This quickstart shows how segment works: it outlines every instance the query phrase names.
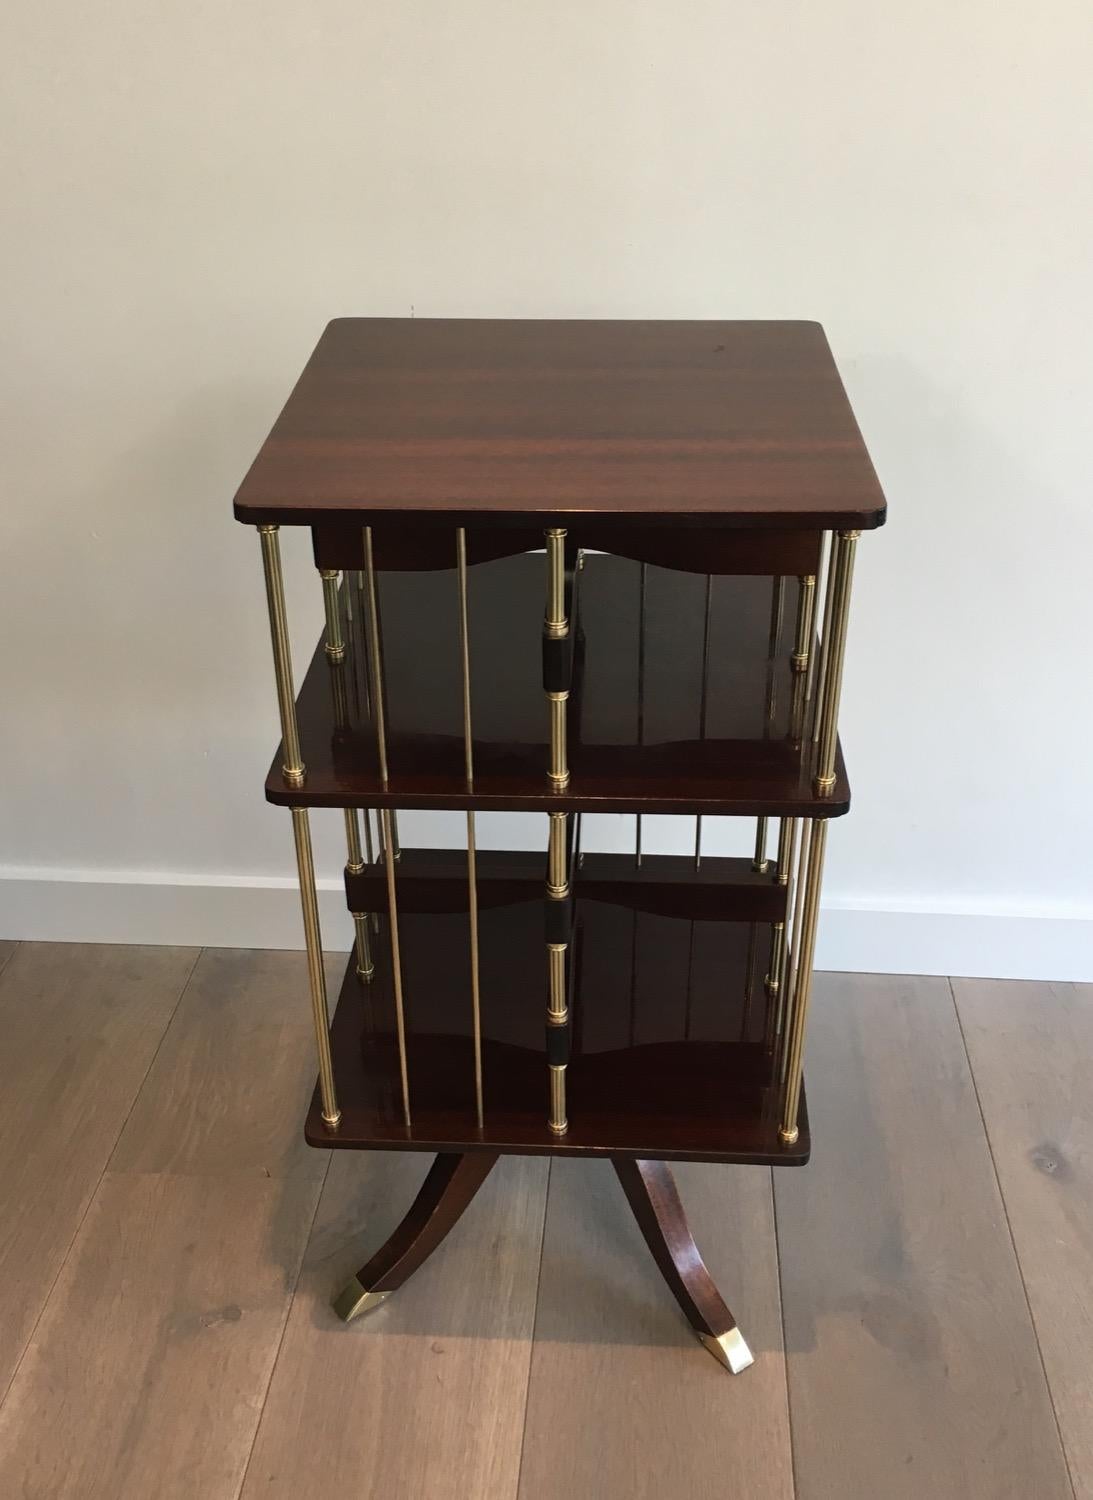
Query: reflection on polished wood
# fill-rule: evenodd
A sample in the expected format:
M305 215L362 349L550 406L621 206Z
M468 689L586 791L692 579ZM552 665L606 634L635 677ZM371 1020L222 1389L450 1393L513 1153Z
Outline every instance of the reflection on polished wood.
M236 496L235 515L246 523L308 524L361 514L438 524L554 524L663 518L679 526L711 521L758 529L808 524L817 529L879 526L886 516L883 496L821 326L811 322L389 319L339 318L328 327Z
M832 794L815 794L816 746L792 740L792 656L798 582L789 578L772 681L769 671L770 580L763 577L713 577L704 737L702 719L706 579L648 566L640 736L638 670L640 564L619 557L589 556L580 574L579 620L568 714L569 786L552 792L547 778L549 737L540 686L542 557L523 555L477 566L469 571L469 650L477 679L491 684L475 703L474 790L466 784L460 649L456 632L436 628L451 617L451 575L378 573L376 582L383 623L387 782L379 763L363 621L346 622L345 717L335 714L329 664L320 642L300 692L297 715L307 778L301 789L285 787L278 754L266 784L268 800L284 805L534 809L834 816L847 811L850 793L840 755Z
M549 1131L543 1110L545 977L542 961L542 906L533 901L480 910L480 975L484 1091L483 1128L477 1125L464 913L399 913L406 1000L406 1054L413 1095L412 1125L402 1113L397 1030L386 922L381 919L368 1012L362 1015L359 986L349 965L332 1028L332 1046L342 1119L336 1139L324 1131L314 1102L306 1130L312 1144L342 1148L513 1151L532 1154L614 1155L797 1165L809 1159L808 1115L802 1101L799 1138L792 1145L778 1141L781 1095L766 1039L768 998L755 977L769 957L770 927L761 924L749 1004L748 969L750 923L689 921L578 899L572 970L572 1056L567 1077L568 1133L560 1138Z

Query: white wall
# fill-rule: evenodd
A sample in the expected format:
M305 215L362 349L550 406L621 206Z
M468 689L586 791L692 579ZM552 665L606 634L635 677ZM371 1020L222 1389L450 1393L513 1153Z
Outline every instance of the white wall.
M254 535L231 521L230 497L323 324L334 313L819 318L824 322L892 506L890 526L861 544L843 719L856 808L832 839L822 961L835 966L1093 977L1090 647L1093 188L1092 9L1082 0L1011 3L592 0L536 5L477 0L310 0L310 4L42 0L5 11L2 66L3 614L2 931L12 935L295 943L288 822L260 798L276 720ZM318 628L319 594L303 537L286 542L299 658ZM319 816L321 862L333 887L341 860L337 816Z

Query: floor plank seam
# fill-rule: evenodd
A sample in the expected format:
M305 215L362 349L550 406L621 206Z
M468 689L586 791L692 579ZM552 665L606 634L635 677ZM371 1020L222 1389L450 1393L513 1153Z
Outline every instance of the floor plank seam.
M536 1294L528 1359L520 1450L513 1500L518 1500L521 1491L528 1422L532 1373L535 1355L542 1282L543 1260L554 1164L553 1159L549 1158L546 1188L544 1193L542 1223L536 1280Z
M333 1152L328 1152L326 1166L315 1199L315 1203L307 1234L303 1241L303 1247L297 1266L281 1329L262 1396L257 1419L255 1423L251 1442L234 1499L239 1500L244 1492L255 1453L269 1395L282 1352L303 1271L333 1159Z
M15 940L10 951L0 964L0 978L6 970L6 969L13 959L20 945L20 940Z
M1016 1242L983 1106L952 978L947 982L986 1144L1009 1238L1035 1340L1038 1358L1049 1400L1058 1440L1072 1494L1076 1500L1077 1491L1068 1453L1062 1433L1053 1389L1047 1370L1035 1314L1031 1303L1023 1266Z
M174 1005L161 1033L144 1074L135 1088L127 1110L119 1125L116 1136L83 1211L66 1247L55 1276L52 1280L0 1399L0 1408L5 1404L14 1386L28 1351L32 1345L56 1287L62 1276L85 1223L98 1196L121 1138L141 1094L184 997L187 992L204 948L199 948L181 986Z
M769 1173L776 1260L780 1327L781 1325L783 1372L786 1395L787 1424L790 1446L792 1496L796 1499L798 1493L797 1458L794 1437L792 1400L790 1385L787 1335L785 1317L785 1299L783 1294L781 1252L778 1218L777 1194L775 1188L774 1170L770 1167Z

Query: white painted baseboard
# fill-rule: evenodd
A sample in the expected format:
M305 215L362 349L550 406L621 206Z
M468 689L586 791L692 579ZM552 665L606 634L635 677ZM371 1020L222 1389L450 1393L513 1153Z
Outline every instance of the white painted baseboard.
M303 943L296 887L288 879L15 868L0 869L0 938L38 940L297 949ZM1093 981L1093 912L1075 908L1027 910L1010 903L958 909L952 903L889 905L834 896L822 909L817 960L819 968L855 972L939 974L982 977ZM325 947L348 950L353 934L340 880L320 881L320 906Z

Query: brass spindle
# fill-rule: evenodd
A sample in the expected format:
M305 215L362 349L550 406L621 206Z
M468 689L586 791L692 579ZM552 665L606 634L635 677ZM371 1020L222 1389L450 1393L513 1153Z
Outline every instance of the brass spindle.
M815 592L815 575L799 576L799 590L796 629L795 647L791 659L791 665L794 672L803 674L807 669L809 660L811 641L809 629Z
M834 576L831 592L830 624L825 621L825 637L830 639L825 651L823 695L819 708L819 731L817 745L817 770L814 785L817 795L829 795L834 788L839 706L841 692L850 597L856 546L860 531L845 531L837 534L832 545L831 569Z
M800 946L796 965L795 990L787 1053L786 1088L780 1137L785 1144L791 1145L797 1140L799 1132L798 1121L803 1063L803 1051L811 989L823 867L826 844L828 819L816 819L809 848L807 866L803 878L803 896L799 921L799 935L795 933L795 947Z
M368 914L354 911L352 915L355 932L356 971L361 980L371 980L374 974L374 962L372 957L368 925ZM346 872L353 875L364 873L365 864L361 844L359 823L356 808L346 808L344 813L347 847Z
M329 1128L335 1129L342 1117L338 1106L329 1038L329 1021L315 876L308 813L305 808L291 808L296 851L314 1026L317 1044L322 1118Z
M712 575L707 573L705 587L704 620L700 701L699 732L699 741L705 741L708 712L709 660L712 591ZM694 864L696 870L700 869L702 834L702 814L697 814L695 822ZM692 945L693 943L693 923L692 925Z
M466 813L469 928L475 1092L477 1121L480 1130L484 1123L481 1012L480 1003L480 984L475 812L469 808ZM474 777L467 578L466 533L463 527L457 530L457 567L463 703L465 774L468 793L472 790Z
M385 808L380 811L381 844L387 882L389 933L404 1120L408 1129L411 1124L410 1095L405 1026L404 999L399 937L395 865L397 859L393 810ZM373 693L373 707L381 782L386 789L388 782L385 705L378 598L374 557L372 527L363 528L366 591L368 610Z
M395 869L395 862L392 852L391 814L389 808L381 811L381 825L388 900L388 917L398 1045L404 1122L408 1129L411 1125L411 1117L404 1006Z
M547 1012L548 1044L555 1037L565 1036L568 1042L569 1015L566 979L567 941L548 940L548 1007ZM570 896L567 859L567 815L563 813L550 813L549 818L548 868L547 886L548 922L551 915L549 903L568 903ZM558 1055L548 1049L549 1101L548 1125L554 1134L564 1134L568 1127L566 1108L566 1061L558 1061ZM552 922L547 932L557 933ZM563 1055L568 1056L567 1045Z
M766 982L766 992L772 1003L772 1023L768 1037L769 1046L774 1046L781 1032L786 990L785 971L793 888L792 877L795 859L799 819L784 818L779 821L776 880L785 890L784 921L774 924L770 970Z
M642 562L639 567L639 591L637 685L637 743L640 748L644 743L644 703L646 636L646 597L648 565ZM635 865L640 869L642 865L642 838L643 830L642 813L635 814Z
M814 820L806 819L799 822L799 846L796 859L796 873L788 892L789 902L787 910L787 943L785 961L782 977L782 1026L780 1076L783 1084L786 1080L789 1058L789 1041L792 1031L798 994L799 963L801 952L801 926L803 903L803 875L807 868Z
M262 554L282 737L283 764L282 773L287 785L298 787L304 783L305 769L300 750L291 660L278 533L277 525L260 525L258 529Z
M329 1021L315 874L308 813L305 808L291 808L313 1019L317 1047L322 1118L330 1130L336 1129L340 1121L330 1044ZM282 735L283 775L288 785L301 786L306 771L300 754L278 532L277 526L259 526Z
M565 639L570 631L565 611L565 528L550 528L545 533L547 560L547 601L543 628L548 639ZM566 738L567 730L567 703L569 695L568 687L564 690L553 690L546 693L550 704L550 748L548 778L555 787L561 790L569 781Z
M819 725L818 704L821 697L829 637L829 626L831 618L831 601L834 576L829 535L826 531L822 537L818 567L816 597L814 610L818 648L811 654L807 673L805 698L809 713L807 717L808 725L805 732L815 738ZM820 616L819 601L820 580L824 579L824 600L822 620Z
M339 575L337 570L321 569L320 576L322 581L326 627L325 653L330 660L339 662L345 659L345 646L341 622L339 599Z

